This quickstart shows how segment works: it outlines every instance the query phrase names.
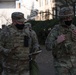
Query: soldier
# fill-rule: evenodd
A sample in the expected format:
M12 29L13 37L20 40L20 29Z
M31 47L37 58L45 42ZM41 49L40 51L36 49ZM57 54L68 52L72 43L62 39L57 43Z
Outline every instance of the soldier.
M56 75L76 75L76 26L72 24L72 20L74 15L72 9L69 7L64 7L60 9L59 16L59 22L60 20L59 24L54 26L54 27L48 35L45 43L46 47L46 49L50 51L51 49L52 51L52 52L54 59L54 66L56 70Z
M37 52L39 49L39 45L38 41L37 36L34 30L31 29L30 31L29 27L24 23L25 21L24 14L20 12L13 12L11 17L12 19L12 24L9 25L3 28L0 34L0 51L3 52L4 56L3 59L4 57L3 62L3 71L2 75L30 75L29 70L30 70L29 67L29 60L30 62L29 57L29 53L31 52L30 50L32 47L33 51L33 52Z
M0 52L0 75L2 74L3 69L2 65L2 61L3 55L2 57L2 52ZM0 33L2 29L0 27Z
M31 23L27 22L25 22L26 26L29 27L30 31L32 28Z

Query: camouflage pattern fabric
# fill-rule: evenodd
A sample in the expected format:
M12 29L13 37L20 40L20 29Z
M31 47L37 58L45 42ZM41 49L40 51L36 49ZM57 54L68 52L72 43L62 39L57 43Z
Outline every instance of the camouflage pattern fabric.
M21 12L13 12L11 16L12 19L17 21L20 22L24 22L25 21L24 14Z
M68 7L62 7L59 12L59 18L64 18L68 16L74 17L72 16L74 16L74 12L73 12L72 8ZM68 13L68 11L69 11L69 12Z
M3 59L3 54L4 53L0 52L0 75L2 74L3 68L2 64L3 62L2 63Z
M55 25L55 26L51 31L48 36L45 42L46 49L50 51L51 49L52 51L52 52L54 59L54 66L56 70L56 75L76 75L76 36L72 34L72 30L76 30L76 27L72 24L67 28L66 28L60 25ZM66 40L63 42L59 44L57 44L57 40L56 42L58 36L64 34L66 36Z
M2 74L3 69L2 62L3 54L4 53L0 52L0 75ZM1 31L3 29L0 29L0 33Z
M24 71L20 73L8 73L5 69L2 74L3 75L30 75L29 71Z
M29 26L28 28L25 24L25 28L22 30L20 30L16 29L15 25L14 25L10 24L12 25L7 26L4 28L2 30L0 34L0 51L3 51L4 55L3 67L4 69L3 73L6 75L29 75L29 54L31 47L35 49L36 51L39 50L39 46L38 41L36 34L32 29L30 31ZM28 40L30 41L26 42L23 41L26 40L26 41ZM26 43L27 46L26 47L24 43ZM26 38L29 38L27 39L25 39L25 38L26 35Z

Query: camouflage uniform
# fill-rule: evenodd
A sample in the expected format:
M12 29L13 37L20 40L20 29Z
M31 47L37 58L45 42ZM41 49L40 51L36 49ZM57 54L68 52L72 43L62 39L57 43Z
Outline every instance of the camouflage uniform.
M60 24L54 26L54 27L49 34L47 38L45 43L46 47L46 49L50 51L51 49L52 51L52 52L54 59L54 66L56 70L56 75L76 75L76 36L74 35L73 35L72 31L75 30L76 30L76 29L75 25L71 24L71 25L67 27L63 26L65 24L61 22ZM69 16L73 16L72 12L71 14L69 14L70 12L71 11L67 12L65 11L68 10L67 7L63 7L65 8L62 8L60 12L61 12L60 15L60 22L62 18ZM58 36L61 35L64 34L66 36L66 40L58 44L57 41Z
M34 31L31 29L30 31L29 27L27 27L26 23L24 27L22 30L17 29L15 25L13 23L9 25L2 29L2 30L0 34L0 50L4 53L3 68L3 75L27 75L31 74L29 72L29 56L31 45L32 43L32 47L36 50L35 51L39 50L39 46L37 38L35 31ZM24 23L24 14L20 12L15 12L13 13L12 14L12 18L15 19L20 22L23 21Z
M2 64L2 60L3 56L2 52L0 52L0 75L2 74L3 69ZM2 29L0 27L0 33Z

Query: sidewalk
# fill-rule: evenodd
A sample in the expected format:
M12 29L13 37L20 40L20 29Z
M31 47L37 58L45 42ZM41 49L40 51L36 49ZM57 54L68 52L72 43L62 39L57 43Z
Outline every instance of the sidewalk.
M41 45L42 52L37 56L36 60L38 64L40 70L40 74L43 75L55 75L54 70L53 62L53 58L51 52L52 51L47 51L45 48L45 46Z

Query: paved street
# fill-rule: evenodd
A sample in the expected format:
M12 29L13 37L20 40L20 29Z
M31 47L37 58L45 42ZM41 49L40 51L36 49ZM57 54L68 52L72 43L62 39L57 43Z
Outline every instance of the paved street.
M35 60L39 63L38 64L40 71L40 75L55 75L53 64L53 58L51 52L52 51L46 51L44 46L41 46L42 50L42 52L37 56L37 60Z

